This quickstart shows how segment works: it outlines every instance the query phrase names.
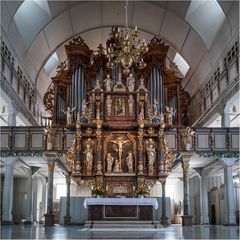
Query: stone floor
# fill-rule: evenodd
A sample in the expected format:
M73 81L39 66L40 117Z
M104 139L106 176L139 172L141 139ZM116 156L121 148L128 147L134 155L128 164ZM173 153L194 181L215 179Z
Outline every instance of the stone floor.
M3 225L1 228L1 239L55 239L59 240L66 239L239 239L239 226L232 226L212 225L206 226L202 225L197 225L190 227L183 227L180 225L172 225L168 227L164 228L154 229L146 229L138 228L126 229L128 228L120 229L103 228L101 229L86 229L81 226L77 225L67 226L56 225L53 227L45 227L42 225Z

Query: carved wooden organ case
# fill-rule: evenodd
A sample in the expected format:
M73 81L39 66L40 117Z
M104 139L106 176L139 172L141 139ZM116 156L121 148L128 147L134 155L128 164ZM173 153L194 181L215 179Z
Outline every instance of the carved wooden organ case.
M181 79L175 76L173 72L166 69L166 58L169 47L155 37L148 46L149 50L144 56L144 61L148 64L142 71L132 66L131 74L127 76L123 75L121 65L117 64L111 69L106 67L107 59L101 44L95 55L79 36L66 45L67 60L59 65L57 75L52 78L52 83L44 97L45 108L52 114L52 125L59 127L68 125L67 130L75 133L73 144L65 154L68 163L73 176L77 179L82 179L89 185L102 187L110 197L123 196L131 197L140 186L145 188L153 185L156 180L169 174L174 158L164 136L164 128L169 127L186 125L188 120L188 112L189 96L181 87ZM172 120L167 122L166 105L172 109ZM67 110L68 106L70 113L71 121L67 122Z

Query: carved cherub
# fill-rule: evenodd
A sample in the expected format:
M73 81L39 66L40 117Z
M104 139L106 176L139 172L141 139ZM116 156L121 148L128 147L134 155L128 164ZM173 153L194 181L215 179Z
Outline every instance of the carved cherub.
M191 149L192 145L192 138L195 134L195 130L194 132L190 127L187 127L182 133L181 131L182 138L182 142L184 146L184 147L188 152Z
M53 137L55 130L51 127L46 127L48 128L44 128L44 133L47 138L47 150L52 150L53 138Z
M70 108L72 107L68 106L66 112L64 109L63 112L66 116L67 124L67 125L71 125L72 121L72 113L76 108L77 107Z

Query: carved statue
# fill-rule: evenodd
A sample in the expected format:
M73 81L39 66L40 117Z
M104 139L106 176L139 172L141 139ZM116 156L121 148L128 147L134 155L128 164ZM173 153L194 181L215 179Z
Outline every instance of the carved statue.
M51 127L46 127L48 128L44 128L44 132L47 137L47 150L52 150L52 145L54 132L55 132L53 128Z
M85 99L84 99L82 103L82 115L85 115L86 113L87 107L87 103Z
M168 125L172 125L173 116L174 116L176 111L173 111L173 108L171 107L166 106L166 113L167 123Z
M101 116L102 113L101 113L99 108L97 108L96 111L96 119L99 120L100 120Z
M151 104L149 98L147 101L147 115L150 121L151 121L154 116L153 105Z
M128 167L128 171L129 173L133 173L133 157L132 152L129 152L127 158L126 157L126 162Z
M123 139L115 139L117 140L113 140L109 141L111 142L118 145L119 162L120 166L120 171L122 171L121 165L121 161L123 152L123 145L131 141L127 140L124 141Z
M194 131L189 127L187 127L184 132L180 133L182 134L182 142L186 150L189 151L191 149L192 145L192 137L194 136L195 132L196 131Z
M142 90L146 91L146 89L144 83L144 79L142 75L140 79L140 84L137 91Z
M164 117L165 113L164 114L161 112L159 117L160 121L160 126L161 128L165 128L166 124L165 123Z
M156 153L155 149L152 144L148 144L150 145L147 147L148 163L148 167L149 175L153 175L153 165L155 161L156 157Z
M142 108L139 114L138 119L140 120L144 120L144 109Z
M96 79L96 85L94 89L92 90L95 91L103 91L103 90L100 85L100 79L98 76Z
M90 113L92 113L93 109L94 98L93 100L93 98L90 94L89 98L89 102L88 111Z
M154 116L157 116L158 114L158 103L156 99L154 101L153 107L154 111L153 109L154 113Z
M107 115L111 115L112 113L112 100L110 95L108 95L106 100L107 114Z
M85 157L85 161L88 174L91 174L93 162L93 150L90 144L87 144L86 146L86 150L84 151Z
M111 81L110 76L111 75L107 74L107 77L104 81L106 89L106 91L111 91L112 85L112 79Z
M120 161L116 159L115 162L113 170L113 172L117 173L122 172Z
M123 98L117 98L115 104L115 115L125 115L125 103Z
M123 91L121 92L126 91L126 88L122 82L122 77L120 72L119 75L117 82L116 80L116 85L114 86L113 91Z
M77 107L70 108L68 105L66 112L64 109L63 112L66 116L67 124L67 125L71 125L72 121L72 113L76 108Z
M114 160L114 159L109 152L107 155L107 172L110 173L112 172L112 168Z
M134 115L134 99L132 95L129 95L128 103L129 107L129 115L132 116Z
M128 78L127 76L127 84L129 92L133 92L135 87L135 80L132 73L131 72Z

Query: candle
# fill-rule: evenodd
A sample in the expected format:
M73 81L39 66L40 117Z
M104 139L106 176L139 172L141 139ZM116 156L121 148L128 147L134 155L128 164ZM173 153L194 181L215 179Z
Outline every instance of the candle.
M135 26L135 31L137 31L137 26Z

